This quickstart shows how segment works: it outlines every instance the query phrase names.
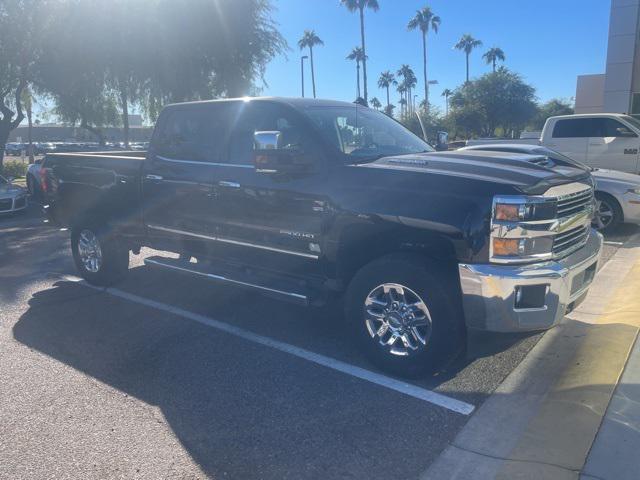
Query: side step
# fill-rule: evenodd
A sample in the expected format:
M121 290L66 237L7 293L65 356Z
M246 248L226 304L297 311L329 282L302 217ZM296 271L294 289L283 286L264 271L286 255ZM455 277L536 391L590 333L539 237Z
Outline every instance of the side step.
M220 266L216 268L213 264L205 263L193 263L189 261L158 256L144 259L145 265L187 274L226 284L257 291L268 296L306 306L310 304L310 294L301 285L266 274L248 274L233 268ZM211 272L214 268L219 271L215 273Z

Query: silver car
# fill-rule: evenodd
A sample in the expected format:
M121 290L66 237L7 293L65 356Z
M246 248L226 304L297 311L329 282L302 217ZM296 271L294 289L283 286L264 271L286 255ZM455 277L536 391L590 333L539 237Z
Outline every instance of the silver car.
M498 151L517 153L540 156L576 163L585 168L591 170L591 174L596 182L595 194L597 205L596 213L593 223L594 228L603 231L609 230L621 223L630 223L640 225L640 175L602 169L594 169L573 160L551 149L539 145L521 144L481 144L462 148L461 150L475 150Z
M10 180L0 176L0 214L6 214L25 210L27 207L27 197L28 195L27 190L22 187L12 184Z

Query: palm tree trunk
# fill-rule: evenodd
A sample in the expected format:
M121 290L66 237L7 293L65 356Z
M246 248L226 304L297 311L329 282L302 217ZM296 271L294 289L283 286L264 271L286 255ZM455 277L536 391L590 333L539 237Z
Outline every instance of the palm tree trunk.
M427 72L427 39L426 32L423 32L423 67L424 81L425 103L425 113L429 114L428 113L429 107L429 88Z
M122 114L123 118L123 129L124 139L125 148L129 149L130 135L130 131L128 107L128 92L126 87L123 87L122 83L120 83L121 87L120 91L121 101Z
M357 61L357 98L360 98L361 94L360 85L360 63L361 62Z
M470 82L469 81L469 53L467 53L466 56L466 83Z
M389 85L387 85L386 88L387 105L387 109L389 108L390 104L390 100Z
M494 74L496 70L496 59L494 58L492 62L493 72Z
M28 148L29 164L34 164L34 156L33 139L32 132L33 128L32 117L32 109L30 105L28 105L26 111L28 123Z
M360 7L360 17L361 37L361 41L363 57L362 64L363 62L363 71L364 97L365 103L368 103L367 75L366 60L365 36L364 15L364 7Z
M313 48L309 46L310 56L311 69L312 83L312 87L313 97L316 98L315 73L314 75L314 65Z

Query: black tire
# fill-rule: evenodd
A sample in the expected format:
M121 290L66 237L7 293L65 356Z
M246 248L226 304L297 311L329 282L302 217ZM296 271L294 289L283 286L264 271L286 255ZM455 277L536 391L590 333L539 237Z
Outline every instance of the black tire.
M459 290L445 268L427 267L427 260L422 256L405 254L392 254L376 260L362 267L352 279L345 295L345 311L346 319L357 342L367 357L380 368L397 375L413 377L437 370L464 347L464 324L459 304ZM382 345L385 336L373 336L370 332L372 322L367 323L367 318L371 319L365 311L365 302L370 294L377 292L376 288L384 284L398 284L408 289L410 295L416 294L427 308L430 319L429 328L424 327L425 345L416 342L418 347L415 351L409 348L403 355L390 352L395 346ZM412 342L419 337L411 337Z
M596 211L593 223L593 227L602 232L608 232L616 228L623 220L623 212L617 200L612 196L603 192L596 192L595 195L598 207L602 211ZM606 210L607 216L602 215ZM608 222L604 220L608 218Z
M71 237L71 245L74 261L77 269L81 276L88 282L94 285L101 286L110 286L124 279L128 271L129 261L129 250L119 242L117 236L112 233L108 227L100 226L96 226L90 223L82 223L72 228ZM91 233L97 241L100 250L101 256L99 267L95 270L88 268L81 257L79 244L82 233Z

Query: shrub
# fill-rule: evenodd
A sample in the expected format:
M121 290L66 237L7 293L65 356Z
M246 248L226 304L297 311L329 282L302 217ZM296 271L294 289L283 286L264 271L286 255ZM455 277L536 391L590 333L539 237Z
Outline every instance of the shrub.
M5 159L3 163L3 167L0 171L3 177L12 177L17 178L25 176L28 165L28 163L20 161L13 160L9 160Z

